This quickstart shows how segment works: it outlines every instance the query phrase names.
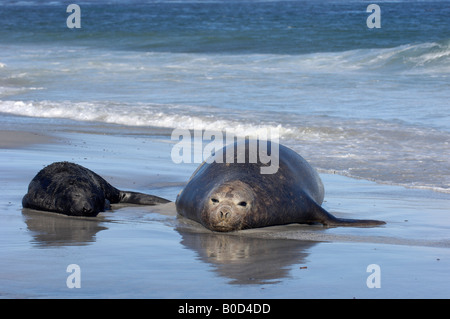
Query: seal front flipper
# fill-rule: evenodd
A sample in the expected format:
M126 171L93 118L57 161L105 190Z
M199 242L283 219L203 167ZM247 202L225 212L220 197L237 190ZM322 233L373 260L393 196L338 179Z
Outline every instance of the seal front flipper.
M342 218L338 218L329 213L324 209L321 206L317 205L314 214L317 219L317 222L321 223L327 227L341 226L356 227L372 227L386 224L384 221L374 220L347 219Z
M119 203L126 203L144 205L154 205L166 203L170 202L169 200L159 197L152 195L145 194L136 192L124 191L120 191L120 198Z

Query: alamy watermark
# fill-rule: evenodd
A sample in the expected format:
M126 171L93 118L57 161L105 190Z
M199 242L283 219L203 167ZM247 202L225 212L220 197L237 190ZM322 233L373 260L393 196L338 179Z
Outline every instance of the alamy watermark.
M376 28L381 28L381 10L379 5L375 4L371 4L367 7L366 11L371 13L368 17L366 21L366 23L367 27L371 29Z
M76 28L81 28L81 9L79 5L75 4L71 4L67 6L66 12L71 14L66 18L66 23L67 27L71 29ZM381 28L381 9L379 5L375 4L369 4L366 9L366 12L371 13L366 19L366 23L367 27L371 29L376 28Z
M172 149L171 154L172 161L177 164L182 163L201 163L205 160L208 164L214 162L231 164L238 163L261 163L260 174L273 174L277 172L279 167L279 128L270 128L259 130L255 136L239 136L228 130L222 131L217 131L205 129L201 121L195 121L193 130L183 129L176 129L172 132L171 139L177 142ZM237 147L227 147L225 151L224 147L235 143L237 141ZM244 143L248 138L248 148Z
M67 27L71 29L76 28L81 28L81 9L79 5L75 4L69 4L66 10L67 13L72 13L67 17L66 22Z
M70 273L66 280L66 284L68 288L72 289L73 288L81 288L81 269L79 265L75 264L71 264L67 266L66 271L66 272Z
M368 288L381 288L381 267L377 264L371 264L367 266L366 271L370 273L372 273L367 277L366 284Z

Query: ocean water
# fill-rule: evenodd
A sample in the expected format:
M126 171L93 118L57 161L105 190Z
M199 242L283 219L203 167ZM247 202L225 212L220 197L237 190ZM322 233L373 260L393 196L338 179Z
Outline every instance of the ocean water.
M320 170L383 183L450 193L450 1L372 1L380 6L381 28L368 28L366 21L371 13L366 11L369 1L105 1L74 1L81 7L81 28L69 29L66 24L68 3L61 1L23 1L7 0L0 3L0 116L9 121L34 124L39 118L68 119L84 122L113 123L127 126L225 130L236 135L253 136L268 130L277 130L280 142L296 150Z

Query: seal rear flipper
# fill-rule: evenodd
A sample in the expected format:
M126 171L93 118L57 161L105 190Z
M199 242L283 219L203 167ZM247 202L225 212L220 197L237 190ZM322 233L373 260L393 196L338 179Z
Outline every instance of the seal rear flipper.
M318 222L322 223L325 227L343 226L356 227L372 227L387 224L383 221L375 220L368 220L350 219L338 218L329 213L324 209L321 206L317 205L318 214L316 214L318 218Z
M360 227L373 227L383 225L387 224L385 223L387 222L376 220L369 220L349 219L337 218L333 221L325 223L324 221L323 225L328 227L339 226Z
M169 200L159 197L152 195L145 194L136 192L126 191L120 191L120 203L126 203L144 205L154 205L166 203L170 202Z

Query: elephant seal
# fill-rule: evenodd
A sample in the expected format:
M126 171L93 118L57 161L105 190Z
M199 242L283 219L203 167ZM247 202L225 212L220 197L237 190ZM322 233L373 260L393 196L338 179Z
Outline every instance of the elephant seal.
M370 220L341 219L332 215L320 206L324 198L324 187L318 174L305 159L288 147L268 141L264 141L267 145L267 150L278 150L278 154L271 154L272 158L276 155L279 164L277 172L273 174L261 174L260 168L267 165L258 160L252 163L249 151L249 140L245 140L245 162L237 160L238 154L238 143L231 144L225 147L222 152L218 152L198 167L183 190L177 195L176 206L178 214L198 222L213 231L225 232L253 228L294 223L304 223L309 224L320 223L326 226L351 226L366 227L386 224L382 221ZM234 163L226 163L224 154L230 152L234 153ZM261 149L261 141L258 141L258 149Z
M42 169L32 180L29 185L27 194L23 197L22 202L23 207L59 213L74 216L86 216L93 217L108 208L110 203L126 203L148 205L152 205L170 202L167 200L156 196L139 193L118 190L101 177L92 171L84 167L74 163L66 162L55 162Z

